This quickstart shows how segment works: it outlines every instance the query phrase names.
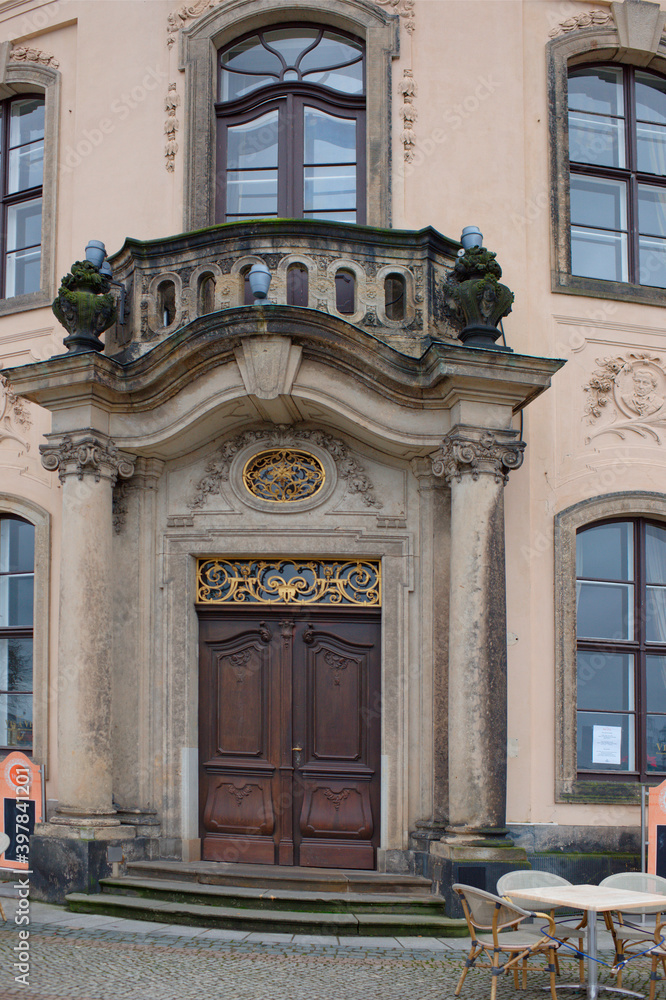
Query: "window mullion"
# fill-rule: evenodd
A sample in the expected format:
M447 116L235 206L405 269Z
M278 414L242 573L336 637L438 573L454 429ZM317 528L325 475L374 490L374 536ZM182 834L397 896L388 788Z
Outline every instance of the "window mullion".
M628 268L628 276L630 283L639 284L639 236L637 166L637 143L635 87L634 70L626 66L624 70L625 92L624 98L625 102L626 144L627 167L629 171L627 198L628 248L629 255Z

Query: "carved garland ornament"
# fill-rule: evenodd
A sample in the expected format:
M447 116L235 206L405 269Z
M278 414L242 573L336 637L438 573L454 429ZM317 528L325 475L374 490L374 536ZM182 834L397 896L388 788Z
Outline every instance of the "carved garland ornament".
M404 149L404 160L409 163L414 159L416 142L416 134L414 130L414 123L418 117L418 112L414 103L417 92L417 85L413 78L413 71L406 68L403 72L403 79L398 82L398 93L402 96L403 102L400 113L402 118L403 128L400 136Z
M549 37L554 38L566 33L588 27L594 27L613 23L613 16L611 11L599 10L580 12L562 21L549 32Z
M188 501L187 506L193 510L202 510L210 496L219 494L222 484L228 481L231 464L237 453L247 446L256 443L276 448L293 447L295 442L307 442L326 450L336 462L338 474L346 483L347 489L350 493L359 495L366 506L380 508L384 505L374 496L374 487L362 467L352 456L343 442L322 431L316 430L296 430L284 425L272 430L261 430L247 431L218 448L217 456L207 463L205 476L198 482L194 496Z
M52 55L39 49L20 45L12 48L9 57L11 61L20 62L34 62L45 66L49 66L55 69L59 68L59 61Z
M30 447L29 442L26 437L22 436L17 430L28 430L32 424L25 406L25 401L14 392L9 382L5 376L0 375L0 442L4 440L13 440L29 451Z
M177 83L170 83L165 101L165 111L167 116L164 127L164 131L166 136L165 153L166 161L166 170L170 172L174 172L175 157L179 147L176 138L176 133L179 128L179 122L176 116L178 108L180 104L180 97L177 93Z
M600 358L596 359L597 368L583 390L589 394L585 412L588 423L593 424L606 412L609 416L609 422L597 428L586 437L586 442L597 436L610 433L624 439L626 431L632 431L645 438L649 436L661 445L661 435L666 427L666 361L661 356L648 353L629 353L625 356Z
M68 434L63 436L59 441L40 446L43 467L49 471L58 471L61 483L69 475L76 475L80 481L86 475L92 475L97 483L103 476L115 483L116 478L129 479L134 473L134 462L122 454L109 438L87 433L74 437Z
M433 455L432 470L435 477L444 477L449 485L453 479L460 482L463 475L470 475L476 481L482 473L493 475L497 483L505 484L508 480L509 472L520 467L522 463L525 443L517 440L502 441L487 431L478 438L456 437L445 439L441 450Z

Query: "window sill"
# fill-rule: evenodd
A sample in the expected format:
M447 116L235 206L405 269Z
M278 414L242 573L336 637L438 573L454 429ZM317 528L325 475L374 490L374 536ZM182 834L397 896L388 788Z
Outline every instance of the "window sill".
M641 785L634 781L630 782L589 778L578 780L571 783L562 782L556 797L557 802L584 804L608 804L629 805L640 804L641 795L640 791Z
M571 275L565 272L554 271L552 275L551 288L553 292L616 300L660 306L666 305L666 289L620 282L607 281L593 278Z
M51 306L53 299L52 295L46 290L39 290L41 291L0 299L0 317L47 306Z

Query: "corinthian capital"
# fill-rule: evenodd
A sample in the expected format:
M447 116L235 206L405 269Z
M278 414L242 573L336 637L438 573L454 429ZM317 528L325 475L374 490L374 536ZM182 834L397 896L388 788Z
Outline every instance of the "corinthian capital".
M440 477L444 477L449 484L453 480L460 482L463 476L468 475L475 481L481 475L492 475L497 483L506 484L510 470L519 468L522 463L525 442L518 440L517 432L506 430L491 431L469 427L455 427L444 440L442 448L431 456L433 475Z
M63 482L67 476L76 476L80 481L86 476L92 476L97 483L101 478L110 479L113 485L118 478L125 479L131 477L134 471L134 458L120 452L111 439L106 435L89 430L62 435L54 434L47 435L48 443L40 446L42 465L49 471L58 471L60 481Z

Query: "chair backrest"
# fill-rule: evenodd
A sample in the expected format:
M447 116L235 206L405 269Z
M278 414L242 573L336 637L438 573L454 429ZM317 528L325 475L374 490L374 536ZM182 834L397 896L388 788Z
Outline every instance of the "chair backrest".
M475 929L484 930L491 930L495 919L497 932L506 927L517 925L530 915L529 912L497 896L474 887L462 884L454 884L452 888L456 891L463 901L467 920Z
M624 872L608 876L598 883L602 886L633 891L644 892L662 895L666 897L666 879L655 874L635 872ZM662 906L653 906L625 911L629 920L632 914L648 914L662 912L666 912L666 905Z
M522 869L507 873L499 878L497 885L497 895L502 896L511 896L511 889L527 890L531 888L551 886L561 886L572 885L567 879L555 874L529 869ZM538 910L551 909L551 907L537 900L521 898L519 903L528 910Z

